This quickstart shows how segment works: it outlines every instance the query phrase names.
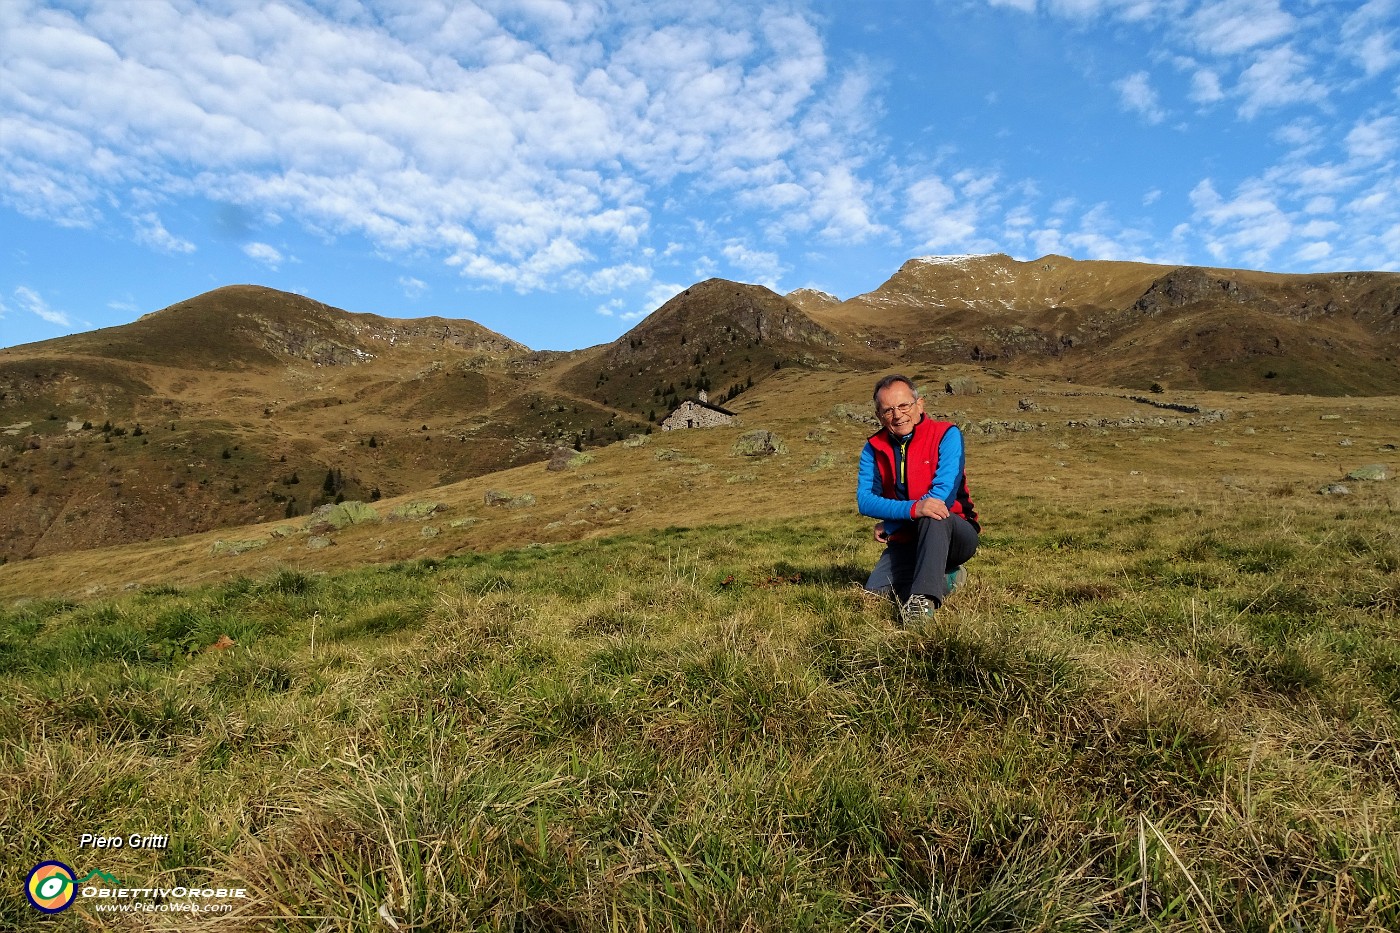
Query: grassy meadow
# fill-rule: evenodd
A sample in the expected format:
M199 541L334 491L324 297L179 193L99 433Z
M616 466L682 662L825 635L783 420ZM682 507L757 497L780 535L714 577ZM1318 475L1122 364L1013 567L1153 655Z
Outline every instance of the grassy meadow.
M929 929L1394 929L1400 925L1400 638L1400 535L1385 514L1262 512L1249 518L1195 506L1063 511L1026 501L1003 503L968 585L925 627L906 629L858 587L876 545L854 542L849 515L683 529L317 575L293 571L202 588L161 587L96 601L36 600L8 608L0 625L6 704L0 718L6 889L16 893L30 864L49 857L134 882L243 884L254 896L220 928L310 930L389 928L380 907L404 929ZM169 832L166 851L77 852L77 832ZM75 907L44 928L162 926L160 915L111 921ZM4 898L0 926L39 926L36 913L14 895Z
M81 903L50 921L19 895L30 866L49 858L136 884L246 886L249 900L198 925L237 930L1392 930L1400 928L1400 544L1395 482L1371 484L1342 499L1316 495L1316 484L1394 437L1395 409L1317 400L1305 419L1269 399L1233 403L1252 417L1190 430L1151 425L968 436L985 534L968 583L925 625L909 628L859 586L879 550L848 501L861 427L825 411L785 421L781 398L750 402L749 424L775 427L789 451L764 463L733 458L734 431L694 432L606 450L569 474L524 467L488 481L539 497L530 511L481 506L481 484L434 492L465 524L425 538L416 523L352 528L315 552L294 534L232 559L211 557L207 537L12 564L0 582L0 819L5 827L0 929L185 929L189 915L100 915ZM1072 388L1035 397L1060 421L1124 402ZM166 850L78 850L81 834L169 833ZM971 418L1012 417L1025 385L966 401ZM862 395L865 376L816 384L825 405Z

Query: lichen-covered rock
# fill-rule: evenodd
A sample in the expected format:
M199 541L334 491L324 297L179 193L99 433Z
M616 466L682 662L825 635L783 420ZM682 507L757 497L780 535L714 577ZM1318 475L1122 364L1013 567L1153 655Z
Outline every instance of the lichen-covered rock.
M1323 486L1318 491L1319 495L1330 496L1346 496L1352 494L1349 487L1340 483L1332 483Z
M839 403L830 410L829 416L834 420L839 420L874 428L879 426L878 420L868 407L858 407L850 406L844 403Z
M780 453L785 453L787 449L782 440L771 432L764 429L758 429L743 433L736 442L733 448L733 455L750 457L771 456Z
M546 466L547 471L560 472L581 466L594 460L592 455L568 448L557 448Z
M390 520L421 520L440 511L445 508L442 503L427 501L415 501L398 506L392 509L389 514Z
M322 549L330 546L334 543L328 537L312 535L308 540L307 545L308 549Z
M362 502L354 500L349 500L340 503L323 505L314 510L306 526L307 530L315 534L322 534L334 530L340 530L353 525L376 522L380 521L380 514L376 509Z
M945 382L945 393L951 395L971 395L980 394L980 388L976 381L969 377L959 377Z
M517 509L535 506L536 501L533 494L527 493L517 496L497 490L490 490L485 495L485 504L510 509Z
M1357 481L1384 481L1390 479L1392 475L1387 465L1383 464L1371 464L1359 467L1346 474L1345 479Z
M211 554L218 556L233 556L265 547L268 542L264 539L251 540L231 541L216 540L211 547Z

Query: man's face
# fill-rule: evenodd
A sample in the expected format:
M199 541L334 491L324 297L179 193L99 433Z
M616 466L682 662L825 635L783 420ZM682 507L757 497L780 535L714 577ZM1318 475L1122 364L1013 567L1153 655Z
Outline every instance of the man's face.
M900 436L908 434L924 414L924 404L922 399L916 398L912 390L904 383L894 383L879 392L876 398L877 415L882 425L893 434Z

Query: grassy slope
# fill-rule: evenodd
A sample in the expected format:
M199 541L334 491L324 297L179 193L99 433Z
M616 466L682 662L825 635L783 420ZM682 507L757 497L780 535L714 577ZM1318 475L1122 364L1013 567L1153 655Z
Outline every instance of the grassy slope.
M1046 430L970 436L975 486L989 528L970 583L926 629L904 631L854 587L877 555L865 522L849 514L849 471L863 430L826 405L859 404L868 376L782 373L778 392L750 399L745 417L784 436L790 452L763 463L729 457L735 431L694 432L609 451L563 475L522 467L490 482L539 499L532 509L485 508L480 481L435 491L452 516L473 521L424 539L419 521L353 528L315 552L300 532L233 559L210 557L207 537L0 567L0 592L77 593L76 575L102 593L10 602L0 623L0 671L13 704L0 713L3 823L14 828L0 883L13 891L41 857L106 870L128 882L245 883L255 894L233 927L311 930L371 927L379 907L417 928L938 929L1389 929L1400 923L1400 763L1396 757L1400 683L1400 553L1394 484L1371 484L1347 500L1323 500L1311 491L1395 436L1395 400L1232 399L1235 419L1210 426L1062 427L1066 419L1171 415L1098 390L993 380L979 396L955 399L964 424L1017 417L1019 397L1037 401ZM77 832L171 832L168 852L78 853ZM0 905L4 926L36 924L23 901ZM323 575L312 572L375 557L402 562ZM74 908L58 928L98 922ZM123 594L127 579L173 581ZM225 633L237 647L206 650Z
M1400 541L1374 511L1288 524L1293 510L1277 504L1247 519L1220 505L1077 511L1001 501L973 581L926 629L903 631L854 587L875 554L842 516L683 530L310 577L295 571L191 591L166 588L88 604L37 602L5 615L5 691L17 699L1 716L6 825L14 831L3 883L14 891L26 866L47 856L137 882L245 884L255 895L239 916L241 928L356 929L372 925L379 906L417 928L843 929L1214 928L1393 929L1398 921L1400 644L1394 636ZM107 832L170 831L168 852L78 853L75 834L87 827ZM25 905L6 899L5 925L34 923ZM223 633L238 647L206 650Z

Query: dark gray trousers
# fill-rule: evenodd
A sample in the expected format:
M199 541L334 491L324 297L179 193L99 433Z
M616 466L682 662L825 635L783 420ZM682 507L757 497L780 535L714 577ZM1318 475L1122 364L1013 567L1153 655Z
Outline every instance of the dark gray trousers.
M924 594L937 606L947 594L945 574L953 572L974 555L979 543L978 533L968 521L953 513L944 519L920 518L915 521L916 536L914 541L888 544L865 585L867 590L906 600L913 594Z

